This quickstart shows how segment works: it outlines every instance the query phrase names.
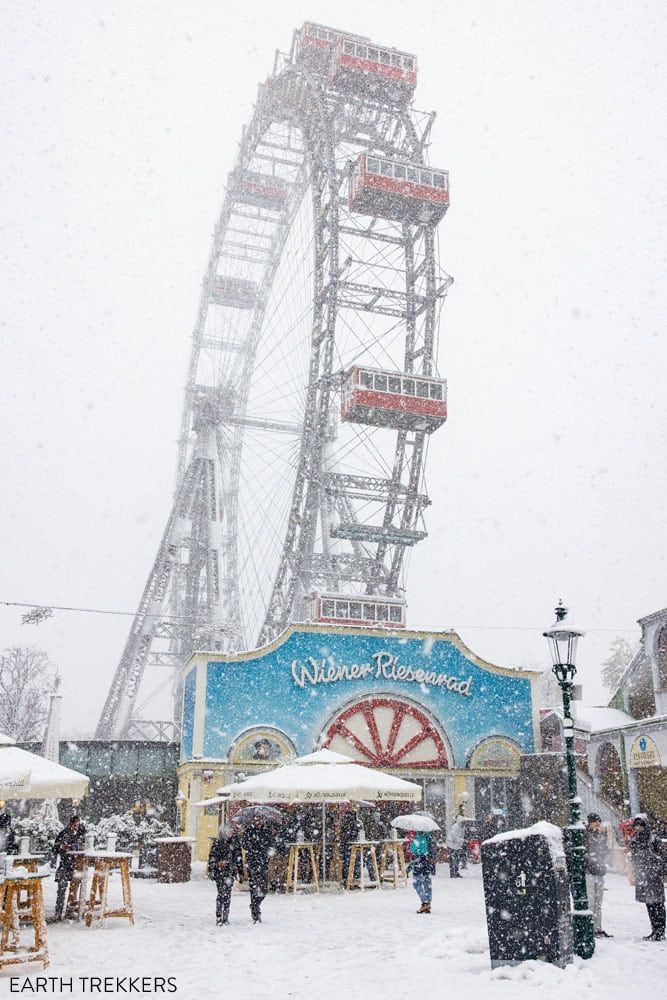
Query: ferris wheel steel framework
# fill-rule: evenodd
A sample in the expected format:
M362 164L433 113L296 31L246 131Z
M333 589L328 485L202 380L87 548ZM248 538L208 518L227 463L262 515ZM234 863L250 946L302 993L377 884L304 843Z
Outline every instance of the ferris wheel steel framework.
M403 331L402 372L433 375L437 313L451 280L436 267L435 227L350 215L345 204L348 161L363 151L422 163L435 114L424 115L403 104L334 89L321 77L294 62L293 49L259 90L257 102L243 136L216 225L195 326L182 415L174 504L97 728L97 738L169 738L171 724L135 719L140 684L147 668L170 667L174 679L185 657L197 648L234 650L270 640L292 621L303 619L305 595L316 589L394 596L399 593L406 550L427 534L418 528L429 500L422 485L427 432L395 430L389 475L368 475L330 463L337 396L343 374L335 346L343 317L383 317ZM271 420L247 411L271 291L294 220L309 190L312 204L312 294L308 374L301 422ZM239 531L245 513L239 500L244 441L248 431L291 436L299 443L286 526L258 634L250 637L244 625L244 597L240 583ZM283 183L288 194L279 211L238 201L238 181L260 164ZM229 272L248 299L237 308L225 299ZM367 524L358 512L371 509L375 523ZM341 249L355 252L341 263Z

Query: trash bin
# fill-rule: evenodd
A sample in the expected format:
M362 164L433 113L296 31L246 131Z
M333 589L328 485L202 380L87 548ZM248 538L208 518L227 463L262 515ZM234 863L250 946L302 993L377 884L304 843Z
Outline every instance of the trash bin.
M570 890L561 830L552 824L542 821L529 828L499 834L483 843L481 850L483 879L491 962L493 968L502 965L515 965L530 959L541 960L563 967L573 960L573 946Z
M194 838L182 837L157 838L155 842L157 846L157 881L161 883L188 882L191 876L192 850Z

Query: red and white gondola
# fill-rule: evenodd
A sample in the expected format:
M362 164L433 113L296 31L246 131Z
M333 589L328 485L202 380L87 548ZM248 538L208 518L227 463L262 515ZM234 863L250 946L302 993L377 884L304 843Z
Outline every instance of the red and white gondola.
M449 180L447 171L405 161L399 161L369 154L361 154L351 167L349 185L349 207L351 211L396 221L418 224L435 224L443 218L449 206Z
M329 67L330 82L335 87L344 91L361 92L365 95L387 97L400 104L406 104L412 99L417 83L417 60L415 55L389 48L385 48L369 43L369 39L357 39L343 36L337 41Z
M431 433L443 424L447 417L447 381L437 377L378 370L355 366L349 370L343 382L341 390L341 417L342 421L403 430L421 430Z
M281 178L271 175L248 171L245 171L238 179L235 184L236 200L241 203L279 211L285 207L288 197L289 191L287 183Z
M369 39L365 36L360 36L311 22L305 22L296 33L294 55L296 64L306 64L309 68L325 72L328 67L331 54L341 40L345 39L368 43Z
M361 626L378 626L396 628L405 628L406 604L403 599L371 595L355 596L314 592L309 595L309 620L318 623Z

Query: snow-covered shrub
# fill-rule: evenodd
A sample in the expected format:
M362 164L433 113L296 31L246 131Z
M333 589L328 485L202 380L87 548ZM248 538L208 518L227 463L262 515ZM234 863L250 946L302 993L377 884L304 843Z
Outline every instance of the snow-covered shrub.
M63 828L55 810L51 811L44 810L32 815L14 818L12 825L17 837L29 836L31 849L39 854L51 849L57 833Z
M131 850L159 837L174 836L171 826L155 817L143 817L130 811L123 814L103 818L97 824L86 824L87 832L95 834L95 847L102 850L105 846L109 835L116 835L116 849L122 851Z

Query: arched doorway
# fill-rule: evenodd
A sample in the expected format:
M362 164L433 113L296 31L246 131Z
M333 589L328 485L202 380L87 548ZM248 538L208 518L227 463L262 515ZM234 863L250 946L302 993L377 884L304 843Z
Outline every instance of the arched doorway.
M659 678L660 690L664 691L667 690L667 627L663 627L658 634L656 646L657 650L657 659L659 671Z
M598 778L600 794L603 798L618 809L623 809L623 781L621 761L618 752L612 743L607 742L600 745L596 757L596 773Z
M388 695L372 695L344 707L325 727L322 741L324 746L352 757L361 764L394 769L411 768L450 768L451 752L438 725L421 706L406 699Z

